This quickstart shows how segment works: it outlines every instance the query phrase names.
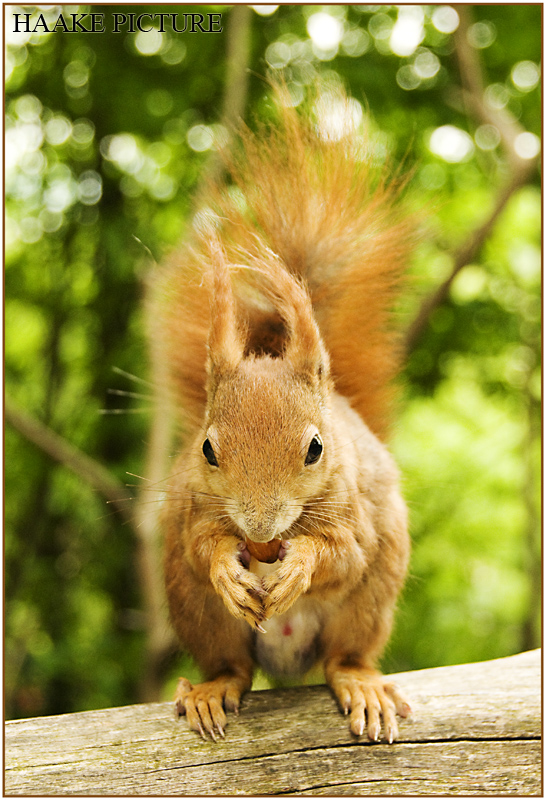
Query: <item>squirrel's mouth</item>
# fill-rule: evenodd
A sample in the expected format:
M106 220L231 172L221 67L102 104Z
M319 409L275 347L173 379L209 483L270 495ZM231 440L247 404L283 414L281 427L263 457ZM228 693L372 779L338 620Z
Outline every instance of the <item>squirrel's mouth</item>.
M243 528L246 540L258 544L269 544L275 541L281 541L282 537L282 532L274 533L263 533L250 530Z

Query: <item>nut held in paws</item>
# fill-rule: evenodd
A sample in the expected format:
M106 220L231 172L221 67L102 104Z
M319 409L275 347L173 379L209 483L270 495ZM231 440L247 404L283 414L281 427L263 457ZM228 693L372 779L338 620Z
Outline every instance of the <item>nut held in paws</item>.
M246 546L250 554L256 559L261 562L268 563L273 563L277 560L279 551L282 543L280 539L274 539L266 543L258 543L253 541L246 537Z

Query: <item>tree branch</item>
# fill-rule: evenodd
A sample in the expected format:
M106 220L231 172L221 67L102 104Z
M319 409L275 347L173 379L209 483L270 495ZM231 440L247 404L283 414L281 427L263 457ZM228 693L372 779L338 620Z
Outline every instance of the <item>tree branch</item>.
M517 153L515 146L516 137L524 131L515 118L503 109L495 109L488 105L484 93L483 67L477 50L469 44L468 33L472 20L470 8L460 5L456 8L460 18L460 24L454 35L455 46L463 89L460 96L469 113L479 122L493 125L498 129L509 170L508 180L499 188L492 210L485 220L471 232L468 238L453 255L453 267L450 275L429 297L425 298L417 315L407 331L405 342L406 354L412 352L427 326L432 312L446 300L452 283L459 272L476 257L512 195L528 181L535 168L537 159L522 159Z
M247 101L248 83L248 65L249 59L252 10L249 5L236 5L231 8L227 33L228 42L227 50L226 78L222 116L222 123L228 126L236 125L243 116Z
M51 458L71 470L99 493L103 495L125 522L133 524L133 516L129 509L130 502L133 498L124 485L115 478L107 469L46 426L27 413L17 408L9 398L5 398L4 406L5 418L18 432L44 452Z
M458 273L475 258L492 230L498 218L515 191L525 184L528 178L527 172L518 172L512 176L511 181L501 188L496 198L495 205L484 222L472 232L467 240L454 255L452 271L446 280L429 296L424 299L418 313L406 333L405 346L408 355L414 349L427 326L432 312L446 300L451 286Z
M237 4L231 7L227 29L226 73L223 103L219 122L226 129L228 136L236 129L244 115L248 92L248 71L250 50L252 10L250 6ZM211 155L201 177L194 199L194 208L199 208L210 184L220 179L224 169L223 162L219 152L215 150Z
M146 617L146 625L152 658L155 666L157 658L172 649L173 637L169 632L163 603L162 582L157 577L159 559L157 538L155 534L155 516L152 531L154 537L150 541L150 529L142 524L143 518L140 504L135 507L133 495L108 470L29 414L17 408L13 402L6 398L4 406L6 420L22 435L54 460L68 468L107 500L126 523L130 525L135 535L137 545L136 564ZM150 690L149 671L145 669L140 692L143 699L149 698ZM152 682L154 690L158 687Z

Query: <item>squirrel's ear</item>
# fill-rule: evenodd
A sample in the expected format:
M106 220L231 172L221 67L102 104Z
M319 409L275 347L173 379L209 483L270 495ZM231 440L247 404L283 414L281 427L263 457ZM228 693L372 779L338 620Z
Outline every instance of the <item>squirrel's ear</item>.
M314 381L329 377L329 359L321 337L319 329L314 317L312 303L307 289L272 253L269 259L267 273L272 280L266 292L284 320L288 331L288 336L283 358L292 365L295 371Z
M289 327L289 338L284 355L285 360L291 363L296 372L303 375L312 381L326 380L330 372L329 358L322 342L318 327L313 317L310 301L308 308L300 306L295 308L292 319L287 320Z
M225 255L219 243L213 239L209 246L212 268L211 317L208 342L208 359L207 370L210 377L218 377L227 372L234 371L244 356L244 340L238 328L229 268Z

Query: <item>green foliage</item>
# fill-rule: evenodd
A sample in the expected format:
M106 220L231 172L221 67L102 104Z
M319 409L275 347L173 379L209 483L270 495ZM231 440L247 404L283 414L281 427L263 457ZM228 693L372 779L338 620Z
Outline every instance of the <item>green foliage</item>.
M141 307L144 274L180 238L191 217L191 201L217 133L225 87L227 38L232 8L224 6L190 7L194 13L222 13L223 33L112 32L112 14L186 12L189 6L94 6L77 9L105 14L106 33L13 33L9 13L39 13L35 7L10 8L6 20L6 171L5 372L7 392L14 401L106 467L124 483L136 482L125 473L142 474L150 402L111 395L108 390L147 392L113 370L114 366L145 380L147 369ZM454 280L446 301L436 309L408 359L405 397L393 440L410 508L414 547L411 571L385 664L390 669L415 668L501 656L538 644L540 413L540 181L537 174L511 198L481 250ZM507 175L507 164L497 127L474 122L460 96L452 11L448 6L284 6L267 16L251 12L248 117L266 112L264 73L282 69L296 103L318 77L328 81L340 76L360 109L369 112L368 134L375 158L415 172L407 201L425 213L426 223L401 321L408 328L422 300L452 272L455 250L484 222ZM146 658L133 533L87 485L53 462L8 426L6 433L6 699L8 716L54 713L134 702ZM541 7L533 4L475 5L469 35L483 62L486 98L517 120L527 137L519 142L532 156L541 127L539 74ZM120 407L135 413L102 415L99 410ZM53 22L60 7L39 7Z

